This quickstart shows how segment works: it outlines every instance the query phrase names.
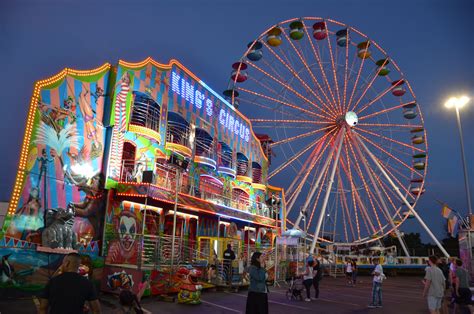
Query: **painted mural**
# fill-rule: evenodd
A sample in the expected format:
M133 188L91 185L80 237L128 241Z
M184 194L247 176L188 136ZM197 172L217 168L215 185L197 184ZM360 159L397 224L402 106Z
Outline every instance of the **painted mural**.
M53 248L77 249L81 243L86 246L100 238L103 213L105 204L104 181L102 167L105 133L103 122L106 97L104 91L107 87L110 73L106 70L91 76L81 76L69 75L40 89L32 120L32 130L30 139L24 146L28 151L25 168L20 169L18 180L23 182L14 215L9 216L4 226L5 237L26 241Z
M88 269L101 268L103 263L98 256L105 205L104 178L102 171L106 132L104 125L104 114L107 107L108 97L106 93L110 78L109 63L95 70L87 71L64 70L54 77L37 83L30 107L18 173L8 213L0 236L1 280L2 287L19 287L27 291L35 291L44 285L62 261L64 254L73 250L78 250L88 258Z

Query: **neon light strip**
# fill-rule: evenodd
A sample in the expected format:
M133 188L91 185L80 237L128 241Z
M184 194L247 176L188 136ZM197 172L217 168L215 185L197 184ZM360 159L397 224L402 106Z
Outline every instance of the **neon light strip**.
M203 81L202 80L198 80L199 85L200 84L209 91L216 97L221 101L228 107L234 111L236 111L234 107L226 100L218 94Z
M192 153L191 149L185 146L179 144L168 142L166 142L165 147L167 149L184 154L186 157L190 157L192 154Z
M216 161L210 158L201 156L195 156L194 161L198 163L206 165L212 167L215 171L217 165Z
M129 127L128 131L138 134L146 136L156 140L159 143L161 143L161 137L159 133L154 130L141 126L130 124Z
M252 127L251 122L241 113L233 108L234 107L224 100L195 75L188 69L178 61L175 59L171 59L168 64L159 63L150 57L149 57L144 60L140 62L136 63L127 62L123 60L119 60L119 65L134 69L137 69L145 66L150 63L157 67L162 69L169 70L175 65L184 71L192 78L196 81L203 84L203 86L207 87L211 93L212 93L225 103L226 105L234 111L244 120L250 125L250 129L254 140L258 142L258 139L255 134ZM265 154L260 144L259 146L262 158L268 161L268 159ZM106 65L111 66L107 63Z
M185 217L199 219L199 217L198 216L185 213L184 213L177 211L176 214L177 216L181 216L187 218ZM168 214L174 214L174 211L169 209Z
M227 174L233 177L234 179L236 175L236 171L234 169L226 167L220 166L218 168L218 172L220 173Z
M162 208L149 205L145 205L145 204L128 201L122 201L122 204L126 206L133 207L131 206L145 207L140 209L143 210L151 210L157 212L161 214L161 213L163 210Z

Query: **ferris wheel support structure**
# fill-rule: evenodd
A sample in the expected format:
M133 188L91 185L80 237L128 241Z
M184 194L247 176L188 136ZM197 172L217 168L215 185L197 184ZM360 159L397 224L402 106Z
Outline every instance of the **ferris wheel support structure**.
M335 145L334 145L331 150L322 169L321 170L319 175L312 189L303 206L303 208L298 217L293 228L298 229L299 225L303 216L306 215L307 209L307 208L313 197L320 184L320 182L324 174L329 166L331 160L334 153ZM343 138L343 134L341 132L340 137ZM292 206L294 205L294 201L291 205Z
M370 169L368 162L364 155L363 155L358 142L354 140L354 145L356 150L360 157L365 169L379 199L383 209L388 217L391 218L387 205L373 176L375 176ZM410 258L410 255L404 241L403 240L400 233L392 219L389 219L390 225L395 229L395 233L399 241L406 256ZM356 136L354 132L350 132L352 136Z
M317 223L315 232L310 251L310 254L314 254L314 252L323 220L328 202L331 192L332 186L334 182L334 178L340 157L342 149L342 145L344 137L346 130L346 126L342 126L339 136L339 142L337 145L337 152L335 157L334 164L331 171L331 175L329 180L328 185L323 203L319 218Z
M444 248L422 219L411 204L408 201L405 196L401 193L399 188L398 188L384 169L380 164L376 158L356 133L352 133L353 135L360 144L363 147L367 154L375 164L387 180L393 189L400 198L413 214L421 225L432 239L438 247L446 257L450 257L448 253ZM315 239L316 241L316 236Z

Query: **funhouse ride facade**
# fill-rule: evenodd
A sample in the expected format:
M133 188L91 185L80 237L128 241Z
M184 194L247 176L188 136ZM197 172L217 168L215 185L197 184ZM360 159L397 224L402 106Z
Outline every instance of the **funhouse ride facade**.
M64 70L58 74L35 85L27 120L16 180L1 235L2 277L0 285L4 288L34 292L42 289L68 252L78 251L83 257L84 271L106 291L118 291L121 287L136 290L141 282L150 279L150 294L176 292L185 284L192 293L196 275L207 266L215 254L220 261L227 245L231 244L237 256L248 260L248 253L256 249L271 251L276 237L284 226L284 190L267 184L268 158L249 120L175 59L164 65L149 58L139 63L120 62L115 66L107 64L90 71ZM224 279L228 270L219 263L217 273ZM187 264L187 270L178 269Z

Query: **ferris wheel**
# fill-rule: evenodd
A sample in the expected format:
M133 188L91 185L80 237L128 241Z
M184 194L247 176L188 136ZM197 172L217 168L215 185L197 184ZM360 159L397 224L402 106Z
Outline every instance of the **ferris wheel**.
M379 45L357 29L331 19L306 17L287 20L270 27L248 44L246 51L232 66L229 87L224 92L230 103L250 117L256 135L266 139L265 148L270 157L275 154L267 178L283 184L285 188L287 220L292 227L304 231L313 238L312 252L318 241L346 245L358 245L375 241L389 234L400 237L399 227L407 219L416 217L429 233L434 237L413 208L423 193L428 162L428 147L422 114L412 88L397 64Z

